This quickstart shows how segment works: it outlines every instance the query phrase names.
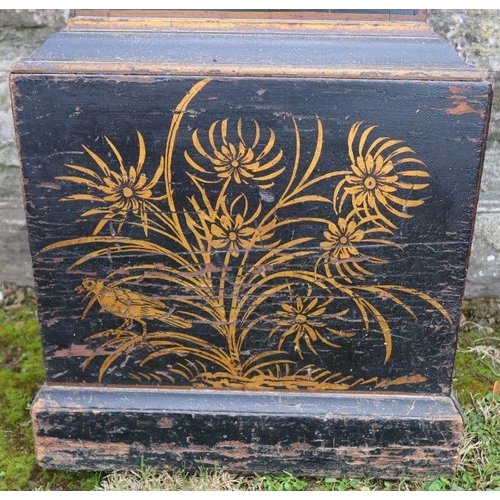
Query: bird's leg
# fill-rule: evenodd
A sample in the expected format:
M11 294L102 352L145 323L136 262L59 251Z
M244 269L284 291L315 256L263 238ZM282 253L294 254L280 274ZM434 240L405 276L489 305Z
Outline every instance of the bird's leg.
M126 318L120 327L117 329L118 331L123 330L127 330L130 332L129 336L134 337L138 336L136 332L132 331L133 325L134 327L133 320L129 318Z
M145 346L150 352L155 349L148 343L146 339L147 333L147 329L146 322L142 320L137 318L137 321L142 324L143 332L141 338L141 345Z

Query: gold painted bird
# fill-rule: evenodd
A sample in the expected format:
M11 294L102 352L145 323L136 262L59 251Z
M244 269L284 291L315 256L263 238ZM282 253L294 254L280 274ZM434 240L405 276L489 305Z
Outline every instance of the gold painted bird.
M158 320L175 327L186 329L191 328L192 322L179 316L174 314L166 309L167 306L161 301L149 298L145 295L114 284L109 285L105 285L103 281L90 279L85 279L80 286L76 287L75 290L83 293L86 292L86 298L93 295L82 316L84 318L94 303L97 301L105 311L110 313L125 320L121 328L129 326L133 320L141 324L143 329L143 335L146 335L146 320Z

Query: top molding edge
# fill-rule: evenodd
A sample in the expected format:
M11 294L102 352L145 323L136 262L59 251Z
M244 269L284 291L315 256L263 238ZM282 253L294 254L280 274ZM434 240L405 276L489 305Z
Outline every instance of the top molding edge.
M303 21L313 20L326 21L350 21L373 22L381 21L390 22L408 21L425 23L428 11L424 9L308 9L269 9L265 10L251 9L240 10L228 9L212 9L208 10L196 9L96 9L75 9L73 14L77 17L110 18L127 18L160 19L171 18L200 19L265 20L273 20L284 21L288 20Z

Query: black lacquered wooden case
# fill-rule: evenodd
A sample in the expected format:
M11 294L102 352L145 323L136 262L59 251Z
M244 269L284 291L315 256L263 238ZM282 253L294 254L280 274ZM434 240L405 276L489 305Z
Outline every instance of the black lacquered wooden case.
M47 376L32 409L38 461L43 467L75 469L218 466L240 472L289 472L312 475L365 474L388 477L446 474L455 468L463 423L451 389L452 372L491 98L490 85L424 24L422 11L264 13L152 11L80 11L63 31L48 39L35 55L13 66L11 82Z

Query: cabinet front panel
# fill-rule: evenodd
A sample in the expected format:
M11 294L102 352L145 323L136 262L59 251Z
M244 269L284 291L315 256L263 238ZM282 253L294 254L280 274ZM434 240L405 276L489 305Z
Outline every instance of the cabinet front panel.
M355 390L448 393L476 200L488 102L488 84L392 81L94 76L23 76L14 77L15 110L23 169L27 213L48 379L50 383L79 383L257 390L319 391Z

